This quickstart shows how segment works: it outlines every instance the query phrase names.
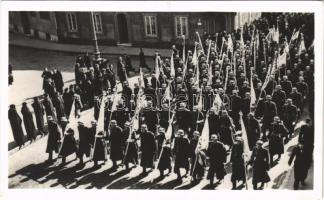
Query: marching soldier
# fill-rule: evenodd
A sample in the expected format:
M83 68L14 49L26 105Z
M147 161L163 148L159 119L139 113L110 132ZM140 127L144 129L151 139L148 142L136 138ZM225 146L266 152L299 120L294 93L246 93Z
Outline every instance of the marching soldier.
M47 153L49 154L48 162L52 162L53 160L53 151L57 153L59 152L59 148L61 143L61 133L57 123L52 116L48 116L47 118L48 122L48 126L49 134L47 143L46 152Z
M112 169L115 170L117 169L117 161L122 160L124 156L123 153L124 141L124 137L123 132L121 127L117 126L117 124L116 120L111 120L110 134L108 137L108 139L110 143L110 159L112 160L113 164Z
M262 130L263 134L262 139L265 140L266 140L266 131L270 129L272 123L274 118L277 114L277 109L275 104L272 100L271 102L271 96L269 95L266 96L266 100L263 104L263 114L262 123L263 121Z
M224 167L224 163L226 162L227 153L224 144L218 140L218 138L216 134L212 134L214 135L211 135L211 141L207 150L207 155L209 158L210 166L208 172L207 179L211 180L210 181L210 185L214 185L214 178L215 174L218 181L219 182L221 182L226 174L226 171Z
M305 180L307 177L307 175L309 167L308 168L309 160L309 154L305 150L304 145L300 142L299 141L298 145L293 148L292 153L290 157L288 162L289 166L291 165L294 160L294 190L298 190L300 188L299 187L300 182L303 186L306 185Z
M156 126L158 123L158 115L157 111L153 106L153 105L152 101L147 101L147 105L142 111L142 115L144 119L144 121L147 126L149 131L154 132L156 132Z
M193 136L193 137L190 141L190 154L191 168L191 172L190 172L193 178L193 180L194 182L199 181L203 178L205 169L205 156L204 152L200 151L197 151L197 145L199 141L200 134L199 131L194 131Z
M123 131L122 135L124 136L126 140L125 143L125 153L123 162L124 162L127 171L129 168L129 163L131 163L135 165L135 167L138 163L138 147L137 142L136 142L138 138L137 137L136 132L131 130L130 127L131 124L128 122L126 122Z
M292 103L292 99L288 98L287 101L287 103L283 106L283 110L282 112L283 116L283 120L284 124L287 128L288 130L288 134L287 139L291 137L294 132L294 128L297 121L298 114L297 107Z
M232 146L233 142L232 135L233 127L233 123L232 125L231 119L228 115L226 110L223 110L220 117L219 121L220 127L219 132L220 138L219 140L226 145L231 146Z
M256 118L255 119L254 113L249 113L248 117L246 121L246 127L248 142L250 150L251 149L255 146L257 140L260 139L261 131L260 125Z
M280 119L277 115L275 118L274 116L274 121L271 126L269 133L269 145L270 159L270 163L272 167L273 165L273 157L274 155L278 155L278 159L276 160L280 160L282 152L283 154L284 152L284 145L283 138L286 137L287 137L288 131L286 127L284 125L280 120Z
M272 99L276 105L277 109L277 111L280 117L282 118L282 113L283 115L282 109L286 101L286 95L284 91L282 90L281 85L277 85L274 92L272 96Z
M174 151L175 158L174 173L178 174L177 175L177 180L182 180L182 178L180 172L180 168L185 168L186 172L185 176L187 176L189 171L189 163L190 147L190 143L185 133L182 129L179 129L178 132L178 137L174 142L173 153Z
M74 137L74 130L70 128L65 132L64 131L64 136L63 141L59 154L59 156L62 156L62 164L65 164L66 162L66 157L72 154L77 152L77 146L76 141ZM77 155L76 156L77 158Z
M156 150L156 145L154 136L153 132L149 131L147 126L146 124L142 124L140 133L141 149L142 154L141 157L141 165L143 169L143 174L147 173L146 169L149 168L153 169L154 167L154 157Z
M238 131L235 136L235 138L232 150L231 149L231 154L230 161L232 165L232 174L231 179L232 185L232 189L236 189L238 180L239 181L242 181L243 186L244 185L246 181L246 175L245 168L246 170L243 154L244 149L243 146L244 145L243 142L242 138L238 136L242 133Z
M80 161L79 160L79 165L83 165L83 158L85 154L87 158L90 156L91 148L92 144L93 146L93 142L91 142L91 140L90 129L89 129L86 127L85 127L83 122L79 121L78 123L79 141L79 147L77 153L78 156Z
M92 160L94 161L94 166L95 168L98 167L98 163L99 161L103 161L105 163L107 160L107 146L105 140L105 136L103 132L101 130L99 133L95 135L95 141L93 149L93 156Z
M162 147L162 152L160 156L160 159L158 163L158 168L160 172L160 177L162 177L164 176L164 172L167 168L168 170L168 174L170 174L172 169L171 166L172 155L171 148L171 144L170 140L166 140Z
M269 155L267 150L262 147L263 142L260 140L258 140L255 147L253 148L251 158L249 162L249 164L251 164L253 168L253 176L252 181L254 190L261 189L263 189L265 183L269 182L270 178L267 171L269 170ZM261 187L259 188L258 187L258 183L261 183Z

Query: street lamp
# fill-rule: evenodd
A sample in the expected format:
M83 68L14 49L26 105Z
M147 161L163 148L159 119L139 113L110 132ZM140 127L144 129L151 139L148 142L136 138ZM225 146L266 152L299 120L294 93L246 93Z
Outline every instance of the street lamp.
M94 60L97 61L101 60L101 54L99 50L97 39L95 25L94 19L93 12L89 13L91 14L92 24L93 28L91 29L93 29L93 33L94 47L95 47L94 52L94 56L95 56Z

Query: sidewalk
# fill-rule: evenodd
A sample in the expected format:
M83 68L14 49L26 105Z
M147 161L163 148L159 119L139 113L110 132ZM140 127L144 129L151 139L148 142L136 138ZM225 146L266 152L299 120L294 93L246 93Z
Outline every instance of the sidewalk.
M28 36L16 33L9 33L9 45L15 46L26 47L45 50L72 53L78 53L82 54L86 52L93 52L94 48L93 45L66 44L52 42L45 40L36 39ZM139 56L139 47L117 46L104 46L99 44L99 49L102 54L115 55L127 54L133 56ZM171 57L171 49L146 48L142 48L145 56L151 56L151 57L155 56L155 51L159 51L162 57Z

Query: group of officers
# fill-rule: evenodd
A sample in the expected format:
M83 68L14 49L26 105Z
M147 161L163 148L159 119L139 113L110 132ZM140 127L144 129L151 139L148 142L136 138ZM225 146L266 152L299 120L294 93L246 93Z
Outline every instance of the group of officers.
M37 121L37 126L40 132L45 132L42 116L46 113L49 133L46 151L49 155L49 161L53 161L53 151L59 154L64 165L67 156L75 153L80 161L79 165L84 166L83 156L89 157L97 168L100 162L106 162L109 157L113 164L112 169L117 170L119 163L125 166L126 170L130 170L130 164L143 166L143 173L148 173L147 169L158 169L161 176L165 176L164 172L168 169L168 174L172 172L172 164L178 180L182 180L180 169L185 169L185 176L191 176L193 181L199 181L204 178L205 169L209 168L207 178L213 186L215 177L220 182L225 178L226 172L225 164L230 161L232 169L231 179L234 190L238 183L246 184L248 167L252 165L253 189L262 189L270 179L268 171L275 163L273 158L276 154L278 161L284 152L284 146L294 135L295 126L307 107L311 116L300 129L298 145L294 149L288 164L294 161L295 179L294 188L298 189L300 183L304 185L308 170L312 164L313 140L314 131L312 124L313 113L312 106L314 91L313 75L314 71L313 49L299 50L299 44L303 37L302 33L289 44L289 51L286 64L279 66L270 74L268 69L277 65L277 59L282 50L282 44L285 36L281 36L279 43L266 39L268 31L256 21L250 26L246 26L240 30L244 36L244 43L242 47L241 38L235 39L235 35L224 31L215 35L215 42L211 36L202 38L203 43L195 43L195 51L182 51L173 44L171 58L162 58L157 51L155 57L156 65L154 74L144 76L141 69L139 81L132 87L128 81L129 72L134 70L129 56L118 57L117 70L118 82L112 64L96 53L92 61L88 54L77 58L75 70L76 83L63 91L62 84L49 90L44 86L45 98L41 104L37 97L33 105ZM94 119L89 128L79 119L77 128L70 127L68 122L72 106L76 106L73 114L78 118L82 115L81 110L89 108L94 108ZM207 149L201 151L197 149L206 119L209 123L209 144ZM9 111L9 118L12 125L17 125L17 114L13 104ZM148 68L143 51L140 50L140 68ZM101 101L105 101L104 119L99 118ZM245 151L243 135L246 131L250 154ZM251 105L251 87L253 87L257 101ZM104 129L97 131L99 120L104 120ZM166 137L168 126L172 126L172 137ZM221 105L215 106L215 95L221 98ZM116 93L121 93L122 98L114 104ZM243 131L242 120L247 129ZM122 84L122 91L116 90ZM234 43L231 51L230 40ZM51 77L44 72L43 77ZM48 81L55 86L55 81ZM134 118L139 118L135 125ZM263 147L266 142L268 148ZM140 107L139 112L135 111Z

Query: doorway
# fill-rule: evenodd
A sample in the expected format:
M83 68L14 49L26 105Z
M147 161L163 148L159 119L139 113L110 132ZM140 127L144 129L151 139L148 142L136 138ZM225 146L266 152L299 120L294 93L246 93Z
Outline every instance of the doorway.
M121 13L122 14L117 14L117 22L119 38L119 43L128 43L129 41L128 35L128 31L126 15Z

